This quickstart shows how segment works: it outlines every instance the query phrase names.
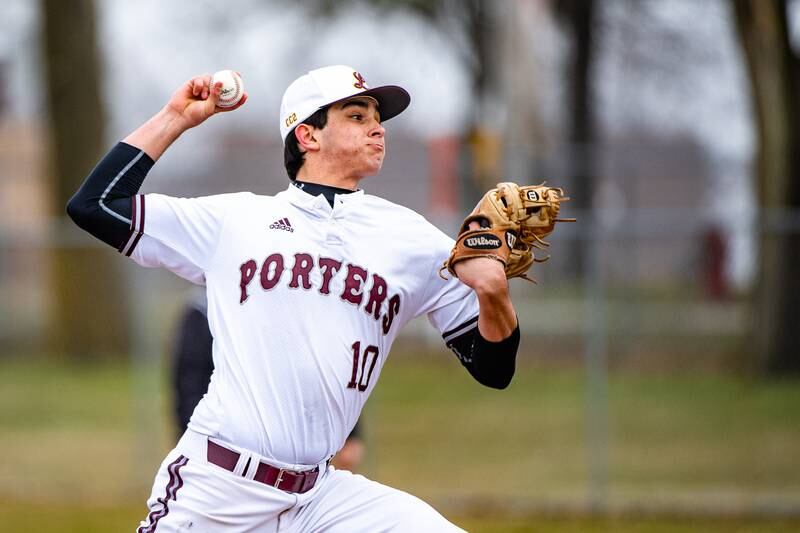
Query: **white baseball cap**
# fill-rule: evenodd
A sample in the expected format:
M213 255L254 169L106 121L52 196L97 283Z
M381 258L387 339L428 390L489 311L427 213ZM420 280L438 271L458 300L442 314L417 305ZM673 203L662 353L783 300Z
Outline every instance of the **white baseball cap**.
M410 102L410 94L399 86L391 85L369 88L363 76L351 67L343 65L335 65L312 70L291 83L283 95L280 112L280 135L285 144L288 135L295 127L321 108L358 95L373 97L378 103L381 119L385 121L397 115L407 108Z

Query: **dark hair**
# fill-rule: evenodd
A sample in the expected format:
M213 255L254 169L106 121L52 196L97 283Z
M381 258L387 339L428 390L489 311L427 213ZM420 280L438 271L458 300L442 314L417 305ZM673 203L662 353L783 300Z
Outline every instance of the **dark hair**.
M293 129L287 136L285 141L284 160L285 167L288 175L292 181L296 180L297 174L304 163L304 154L300 149ZM327 123L327 113L329 105L318 110L309 117L300 123L305 124L319 129L323 129Z

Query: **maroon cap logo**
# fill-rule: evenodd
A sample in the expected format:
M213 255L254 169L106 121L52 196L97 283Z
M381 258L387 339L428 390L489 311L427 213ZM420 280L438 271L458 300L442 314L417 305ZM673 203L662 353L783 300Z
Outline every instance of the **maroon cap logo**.
M368 89L367 84L363 76L358 72L353 72L353 75L356 80L355 84L354 82L354 87L358 89Z

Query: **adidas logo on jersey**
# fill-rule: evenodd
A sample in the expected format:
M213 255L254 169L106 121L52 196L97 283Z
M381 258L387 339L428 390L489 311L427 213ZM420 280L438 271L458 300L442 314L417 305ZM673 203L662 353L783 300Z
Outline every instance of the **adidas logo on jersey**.
M278 229L287 231L294 232L294 229L288 219L289 218L284 218L272 223L269 227L269 229Z

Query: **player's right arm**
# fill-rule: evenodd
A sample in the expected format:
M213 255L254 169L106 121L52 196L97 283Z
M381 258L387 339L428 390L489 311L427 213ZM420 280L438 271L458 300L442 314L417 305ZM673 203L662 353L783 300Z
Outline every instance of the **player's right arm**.
M134 200L148 172L170 145L185 131L200 124L217 113L236 109L245 103L247 95L234 107L222 109L216 106L220 94L221 82L214 87L210 87L211 75L193 77L176 90L167 104L155 115L120 142L99 162L67 205L67 213L77 225L99 239L127 254L133 249L137 217L141 217L143 213L137 213L137 204Z
M158 113L129 135L122 141L127 144L139 148L156 162L170 145L185 131L199 125L215 114L235 110L245 103L247 96L246 92L237 105L229 108L221 108L216 105L219 99L222 82L218 82L213 88L211 84L211 75L193 77L176 90L167 104Z

